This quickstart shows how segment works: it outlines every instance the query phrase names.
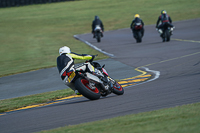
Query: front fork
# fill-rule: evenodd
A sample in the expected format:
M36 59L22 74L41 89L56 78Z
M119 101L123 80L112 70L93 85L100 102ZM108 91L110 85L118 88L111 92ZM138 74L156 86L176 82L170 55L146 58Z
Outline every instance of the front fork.
M105 90L109 92L110 94L112 92L113 88L113 84L111 80L113 79L109 78L111 77L105 76L104 77L102 80L105 87Z

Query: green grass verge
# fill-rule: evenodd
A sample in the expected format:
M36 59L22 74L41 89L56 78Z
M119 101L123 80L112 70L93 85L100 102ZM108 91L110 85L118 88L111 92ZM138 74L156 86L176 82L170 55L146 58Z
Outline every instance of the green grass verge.
M101 120L101 121L92 122L76 125L71 125L64 127L57 128L52 130L42 131L39 133L199 133L200 131L200 103L194 103L196 104L192 104L180 106L173 108L164 109L148 112L130 115L123 116L110 119Z
M12 110L16 109L30 105L41 104L39 103L44 103L56 100L57 99L73 95L74 93L74 91L70 89L63 89L65 90L60 90L54 91L38 94L26 96L15 98L10 99L0 100L0 113L1 113Z
M0 10L0 57L0 77L7 75L50 67L56 67L56 58L58 55L58 49L64 45L71 47L72 51L79 53L99 54L98 59L108 58L106 56L96 51L85 44L73 38L73 35L77 34L90 33L91 31L91 24L95 15L99 15L105 26L105 31L129 27L135 13L139 13L141 17L144 21L145 25L155 24L161 10L165 8L174 21L198 18L200 15L199 0L169 0L165 1L151 0L139 0L141 1L133 0L84 0L80 1L64 2L49 4L24 6L22 7L2 8Z
M75 94L73 90L69 89L65 89L63 90L59 90L48 92L32 95L25 96L21 97L14 98L2 100L0 100L0 113L1 113L12 110L24 107L31 105L39 104L57 100L58 99L73 95ZM114 79L118 82L121 81L118 79ZM143 80L142 82L144 82Z

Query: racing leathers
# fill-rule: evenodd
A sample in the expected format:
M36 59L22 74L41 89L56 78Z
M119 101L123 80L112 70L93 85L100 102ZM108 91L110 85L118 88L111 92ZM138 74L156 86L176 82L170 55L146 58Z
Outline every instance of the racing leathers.
M70 53L64 53L57 57L57 66L60 76L64 83L72 89L75 90L74 86L70 83L69 83L67 79L68 79L68 77L67 73L72 70L74 71L76 68L76 70L78 69L84 71L91 72L93 71L93 67L89 64L91 63L85 63L82 65L75 68L74 65L74 59L88 60L92 60L94 57L93 55L81 54L77 54L72 52Z
M102 22L97 15L96 17L95 15L95 18L92 23L92 31L93 35L94 35L94 31L97 25L99 25L101 28L102 32L104 32L104 26ZM103 33L101 33L102 38L103 37ZM93 36L93 37L94 37L94 36Z
M164 26L175 27L171 24L172 22L171 17L170 16L166 14L163 14L159 16L156 24L156 28L161 29L163 30ZM158 27L158 25L161 20L161 23ZM162 34L161 35L162 37Z
M132 22L130 26L130 28L131 28L134 35L134 38L137 31L138 30L140 29L143 37L144 33L144 24L142 20L143 19L141 19L137 17L132 21ZM139 24L140 23L140 25L136 25Z

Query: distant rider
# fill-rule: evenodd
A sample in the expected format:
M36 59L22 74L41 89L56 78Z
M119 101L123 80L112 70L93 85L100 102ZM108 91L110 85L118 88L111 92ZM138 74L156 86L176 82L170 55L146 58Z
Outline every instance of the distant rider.
M92 28L93 38L95 38L95 36L94 31L97 25L99 25L100 26L102 31L101 36L102 37L103 37L104 27L103 23L102 22L98 16L95 16L95 17L92 23Z
M136 31L139 29L141 29L142 36L143 38L144 32L144 24L142 20L141 18L140 20L140 15L139 14L135 14L134 18L130 26L130 28L131 28L135 38ZM135 24L140 23L142 24L139 26Z
M68 82L68 78L67 73L72 70L75 70L74 65L74 59L89 60L89 61L93 60L95 56L93 55L82 54L78 54L71 52L70 48L66 46L64 46L60 48L59 51L60 56L57 57L57 67L62 80L63 80L65 84L75 91L76 94L80 94L78 92L72 84ZM90 63L85 63L82 65L77 67L76 70L77 68L82 70L83 71L92 72L93 70L93 68Z
M172 21L170 16L167 14L166 10L162 10L161 13L161 14L158 18L156 25L156 29L157 27L160 33L162 38L163 32L162 33L163 29L163 28L165 25L171 27L171 28L175 27L172 25ZM158 27L159 22L161 22L161 23ZM172 35L172 30L174 29L171 29L171 33Z

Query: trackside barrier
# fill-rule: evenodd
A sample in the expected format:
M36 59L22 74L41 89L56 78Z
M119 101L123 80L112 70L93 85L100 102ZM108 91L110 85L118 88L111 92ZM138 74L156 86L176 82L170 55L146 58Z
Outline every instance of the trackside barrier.
M41 4L52 3L56 2L71 1L76 1L74 0L0 0L0 8L13 7L23 6L37 4Z

